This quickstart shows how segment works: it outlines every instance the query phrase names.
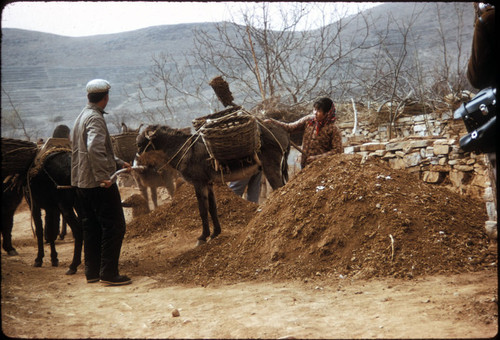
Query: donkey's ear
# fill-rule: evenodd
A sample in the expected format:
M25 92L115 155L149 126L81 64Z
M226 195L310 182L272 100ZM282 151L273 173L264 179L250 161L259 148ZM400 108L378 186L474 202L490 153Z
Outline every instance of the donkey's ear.
M152 131L145 131L145 137L149 140L151 140L155 138L156 136L156 130Z

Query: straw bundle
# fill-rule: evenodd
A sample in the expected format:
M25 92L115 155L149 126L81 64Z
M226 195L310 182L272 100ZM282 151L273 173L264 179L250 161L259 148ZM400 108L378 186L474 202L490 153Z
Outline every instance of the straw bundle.
M131 163L134 159L137 152L137 147L136 140L139 133L137 132L126 132L118 134L111 136L112 142L113 150L116 156L126 162Z
M20 140L1 137L1 142L2 166L1 170L2 178L11 175L18 174L25 175L37 154L38 150L36 143Z
M209 84L213 89L221 103L226 107L230 105L235 106L233 102L234 99L232 94L229 88L229 84L221 77L223 76L217 76L211 80Z

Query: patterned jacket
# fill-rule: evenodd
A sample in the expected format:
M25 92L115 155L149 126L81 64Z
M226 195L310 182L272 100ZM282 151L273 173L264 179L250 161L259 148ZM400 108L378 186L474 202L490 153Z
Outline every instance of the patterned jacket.
M122 167L124 162L115 156L112 147L110 135L103 116L104 110L94 104L88 104L76 119L72 132L72 151L71 174L71 185L81 188L92 188L99 187L100 182L104 180L109 180L111 176L117 169Z
M314 160L309 157L321 155L324 156L342 153L343 151L341 132L332 120L326 123L317 133L315 124L311 124L315 117L313 113L291 123L286 123L273 120L275 124L280 126L290 133L300 131L304 131L302 143L302 148L307 157L302 154L301 161L301 167L303 168Z

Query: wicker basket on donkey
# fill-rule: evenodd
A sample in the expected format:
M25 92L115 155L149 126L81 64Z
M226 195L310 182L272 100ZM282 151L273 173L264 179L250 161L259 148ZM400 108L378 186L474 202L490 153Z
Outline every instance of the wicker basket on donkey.
M229 109L196 119L192 122L196 130L200 132L205 142L210 154L218 161L227 161L240 159L254 155L260 148L260 138L258 130L256 118L244 110L239 107L234 107Z
M138 132L123 132L125 133L116 134L111 136L113 148L113 150L116 156L126 162L131 163L134 159L137 152L137 148L136 139L138 135Z
M38 150L36 143L21 140L1 137L1 149L2 161L1 172L2 178L11 175L18 174L25 175L37 154Z

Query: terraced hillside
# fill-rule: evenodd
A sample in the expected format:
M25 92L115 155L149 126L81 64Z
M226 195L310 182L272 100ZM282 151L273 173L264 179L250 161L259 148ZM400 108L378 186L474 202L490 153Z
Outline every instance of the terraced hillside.
M123 33L81 37L68 37L32 31L2 28L1 57L2 101L2 136L19 138L24 136L12 123L13 108L20 114L32 139L49 136L57 124L72 125L75 118L86 102L84 86L91 78L106 78L112 83L112 95L106 111L111 112L109 120L111 133L117 132L121 117L129 116L128 124L137 126L144 120L143 109L137 101L138 85L147 86L147 82L151 77L152 58L162 53L171 54L175 62L166 66L183 68L194 46L194 29L213 33L217 30L214 23L200 23L151 27ZM441 3L442 8L441 19L438 20L435 5L431 3L388 3L363 12L364 17L370 22L370 33L366 44L372 44L389 20L391 26L388 32L388 48L400 38L400 28L408 23L412 14L419 13L414 25L414 39L417 35L426 38L413 40L420 45L417 49L423 65L432 67L439 55L442 43L438 34L438 23L442 23L448 42L448 55L455 56L457 34L463 47L462 56L469 54L473 25L473 11L471 3ZM189 70L192 74L193 84L183 84L185 88L201 86L205 100L186 97L191 101L197 112L189 111L179 97L174 97L171 105L178 118L169 125L188 125L193 118L210 113L217 108L217 100L210 87L203 88L210 78L218 75L216 70L213 75L204 75L196 63L191 63ZM236 92L237 103L251 109L260 99L249 97L240 98ZM373 62L373 55L367 51L361 54L356 62L360 65ZM342 33L347 42L352 36L355 28L347 27ZM464 11L465 16L460 19L455 12L456 5ZM343 64L331 71L341 78ZM148 101L147 108L153 109L162 103ZM464 24L459 33L454 27L461 20ZM308 52L302 51L301 57L307 58Z

